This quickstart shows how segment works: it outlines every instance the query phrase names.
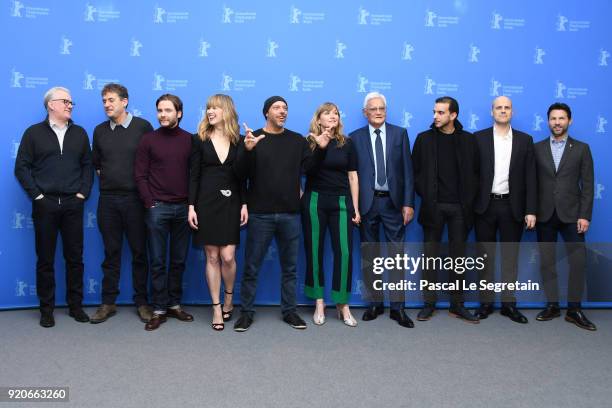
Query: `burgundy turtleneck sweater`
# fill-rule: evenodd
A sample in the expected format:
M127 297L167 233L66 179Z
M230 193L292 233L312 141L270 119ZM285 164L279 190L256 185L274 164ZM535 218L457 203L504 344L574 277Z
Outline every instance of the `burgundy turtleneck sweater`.
M174 203L187 202L189 178L189 160L192 142L192 135L177 126L171 129L161 127L143 136L137 148L134 171L135 181L141 198L146 208L151 208L155 201Z

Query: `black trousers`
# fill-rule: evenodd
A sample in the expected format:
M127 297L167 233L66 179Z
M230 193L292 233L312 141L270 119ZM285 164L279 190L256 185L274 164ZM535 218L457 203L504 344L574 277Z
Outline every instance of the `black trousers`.
M440 256L440 245L444 228L446 226L448 231L449 251L449 255L453 258L464 256L465 252L465 243L467 238L468 230L463 214L463 210L460 203L436 203L436 218L439 222L432 225L423 226L424 236L424 254L426 258ZM437 282L438 272L436 269L424 269L422 278L430 282ZM437 299L437 295L435 291L425 289L423 294L425 303L435 303ZM456 290L449 293L451 303L459 303L463 301L463 295L462 290ZM449 272L450 281L458 281L461 286L463 286L463 274L451 272Z
M135 304L139 306L147 304L147 291L148 269L146 242L145 210L137 194L127 195L101 194L99 199L97 213L98 226L104 242L104 260L101 266L103 271L102 290L102 304L114 304L119 293L120 269L124 234L127 239L132 255L132 267L133 299Z
M83 296L83 275L84 269L83 260L83 215L84 201L73 195L58 197L46 196L41 199L33 201L32 215L35 231L35 241L37 258L36 269L36 284L41 310L48 311L53 311L55 304L55 291L56 287L54 265L58 233L61 234L66 271L66 302L70 308L81 307Z
M480 272L480 278L489 282L495 282L496 250L499 232L499 242L503 243L501 247L501 282L516 282L518 274L518 263L519 247L523 231L523 222L517 222L513 216L509 199L491 199L489 206L484 214L476 216L475 223L476 240L479 244L479 252L486 254L485 268ZM504 290L502 294L502 303L507 306L514 306L516 302L515 292ZM490 291L480 291L480 299L481 303L490 303L494 301L494 293Z
M556 265L556 245L558 234L562 236L566 246L566 250L569 266L568 289L568 309L579 310L581 306L581 301L584 290L585 280L586 251L584 234L578 234L576 223L562 223L555 211L550 219L543 223L537 223L537 237L540 244L540 259L541 273L545 292L549 303L559 303L559 292Z

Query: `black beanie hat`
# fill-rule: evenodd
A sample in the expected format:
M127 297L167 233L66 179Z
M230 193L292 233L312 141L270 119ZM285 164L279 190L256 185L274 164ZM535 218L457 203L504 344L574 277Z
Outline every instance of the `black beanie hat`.
M284 103L288 106L287 102L286 101L283 97L279 96L271 96L264 102L263 111L264 118L272 105L276 102L281 101Z

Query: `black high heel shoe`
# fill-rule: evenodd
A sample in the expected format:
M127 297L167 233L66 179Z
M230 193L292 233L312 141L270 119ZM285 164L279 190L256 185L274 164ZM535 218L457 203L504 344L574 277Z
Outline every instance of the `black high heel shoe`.
M223 331L224 329L224 323L214 323L214 321L211 325L212 329L216 331ZM221 303L216 303L212 304L212 307L219 306L221 306Z
M226 322L231 320L234 308L232 306L232 309L228 311L223 310L223 306L222 309L222 313L223 321ZM233 295L233 291L230 291L224 290L224 293L229 295Z

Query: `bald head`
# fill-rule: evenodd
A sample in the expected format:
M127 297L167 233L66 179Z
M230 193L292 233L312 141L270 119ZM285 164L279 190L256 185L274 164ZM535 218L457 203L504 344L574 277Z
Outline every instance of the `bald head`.
M509 97L504 96L500 96L495 98L492 104L492 116L496 125L501 126L506 126L509 124L512 117L512 102Z

